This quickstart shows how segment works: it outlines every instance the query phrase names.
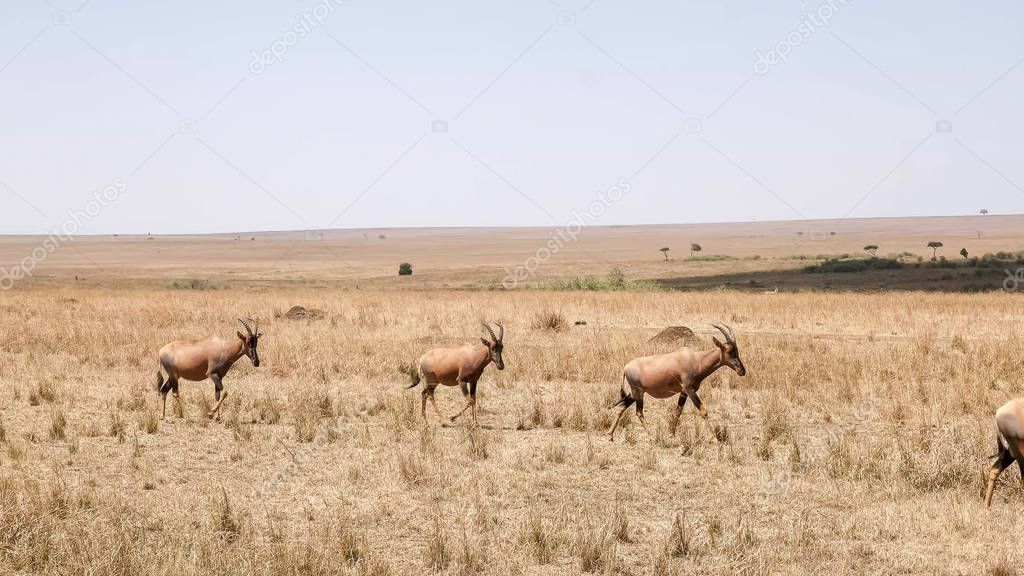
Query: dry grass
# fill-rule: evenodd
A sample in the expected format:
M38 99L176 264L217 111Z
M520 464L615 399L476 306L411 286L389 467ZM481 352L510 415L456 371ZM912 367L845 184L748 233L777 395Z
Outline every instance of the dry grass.
M847 573L1014 574L1021 555L1015 538L1024 501L1014 472L1003 476L990 512L980 504L981 474L994 447L992 412L1006 398L1022 395L1018 297L1006 295L649 293L447 292L352 291L331 293L310 289L184 291L40 288L5 293L0 310L0 572L139 574L395 574L406 573L843 574ZM720 372L701 391L717 430L711 431L688 406L674 438L666 430L675 401L648 401L649 438L630 414L616 443L605 439L622 364L650 351L649 337L681 321L699 332L718 320L734 325L749 376ZM403 368L430 346L476 341L482 317L506 320L506 371L487 370L480 384L479 430L466 417L453 426L421 423L419 389L409 390ZM232 319L247 313L263 318L262 369L243 361L224 381L230 393L218 422L204 417L213 397L212 383L182 383L185 418L158 419L160 404L153 387L157 348L175 338L233 333ZM323 320L289 321L284 315L296 303L324 310ZM539 310L588 324L534 329ZM438 389L441 411L451 414L464 405L456 389Z
M554 310L544 310L535 314L531 327L536 330L556 332L562 332L568 328L568 322L565 317L561 312Z

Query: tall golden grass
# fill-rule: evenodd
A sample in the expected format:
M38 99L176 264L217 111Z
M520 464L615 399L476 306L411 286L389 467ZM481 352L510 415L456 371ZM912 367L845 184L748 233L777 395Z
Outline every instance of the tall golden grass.
M1024 497L1014 475L1003 475L991 511L980 504L983 475L995 446L992 413L1000 403L1022 393L1020 299L1009 295L651 293L326 291L295 288L202 291L43 288L5 293L0 309L0 571L71 574L577 574L847 574L1012 574L1024 557L1019 538ZM718 442L689 408L674 438L666 430L674 401L649 402L650 437L630 418L618 442L606 441L622 365L635 356L671 349L646 342L665 326L686 324L708 343L713 320L734 326L749 375L744 379L723 370L707 381L701 394L725 440ZM480 385L481 429L464 422L444 427L419 419L419 390L408 390L401 369L430 347L477 341L481 319L506 321L506 371L487 371ZM156 351L169 340L235 332L234 319L247 314L262 320L261 369L242 360L224 381L230 393L220 422L202 416L212 400L212 383L183 383L184 416L159 420ZM283 314L295 304L324 310L322 320L288 321ZM453 412L463 403L456 389L438 390L442 411Z

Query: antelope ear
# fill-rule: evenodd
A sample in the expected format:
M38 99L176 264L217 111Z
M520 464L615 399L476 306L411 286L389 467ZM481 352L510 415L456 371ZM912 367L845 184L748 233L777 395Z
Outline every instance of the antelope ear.
M713 341L715 345L719 348L724 349L725 345L721 342L715 337L713 337Z
M244 341L246 340L246 337L240 332L236 332L238 338Z

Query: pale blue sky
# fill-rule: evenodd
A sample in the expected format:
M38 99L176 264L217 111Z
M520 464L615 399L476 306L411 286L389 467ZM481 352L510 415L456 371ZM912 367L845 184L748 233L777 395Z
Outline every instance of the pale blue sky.
M756 52L764 53L799 29L803 16L826 2L713 0L658 2L559 0L399 2L347 0L274 61L253 74L252 53L270 49L297 21L295 16L328 6L314 1L4 0L0 10L0 233L44 233L90 202L93 192L121 178L128 190L81 227L80 233L164 233L380 226L563 225L621 177L629 180L633 189L601 217L601 224L663 223L875 216L1017 213L1024 204L1024 119L1018 109L1024 93L1024 5L1012 2L892 2L851 0L765 74L755 73ZM936 121L950 120L953 131L936 131ZM434 120L447 121L447 132L432 131Z

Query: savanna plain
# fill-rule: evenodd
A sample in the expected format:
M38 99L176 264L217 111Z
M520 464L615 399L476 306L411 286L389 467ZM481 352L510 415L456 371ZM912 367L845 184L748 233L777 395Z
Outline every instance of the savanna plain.
M1020 294L1002 292L1000 268L987 291L934 290L935 284L896 290L675 289L656 280L750 269L756 275L794 267L786 258L658 263L658 241L611 263L625 271L625 281L525 286L506 291L485 280L499 274L480 262L480 279L445 288L438 279L463 275L436 265L401 285L396 263L375 276L371 264L330 261L275 281L254 255L235 276L183 283L187 268L161 271L100 258L110 247L82 244L90 262L72 274L60 261L0 295L0 571L11 573L102 574L918 574L1019 574L1023 559L1024 493L1015 468L1002 475L991 510L980 498L995 445L994 409L1010 398L1024 395ZM733 327L748 374L741 378L724 367L702 385L701 394L716 435L688 405L674 437L667 428L676 400L647 400L647 433L630 410L614 442L608 440L623 364L640 355L671 351L681 345L710 349L713 321ZM442 425L428 408L426 423L420 416L420 388L409 389L408 367L428 348L480 341L480 320L505 321L505 371L488 368L479 385L479 427L468 418ZM159 348L174 339L234 334L243 315L260 320L260 369L243 357L224 380L229 395L217 420L205 416L213 401L213 384L181 382L184 412L161 417L156 382ZM603 278L608 265L580 259L548 264L543 273L591 271ZM441 412L452 415L464 406L458 389L438 387ZM688 326L696 333L688 342L651 339L669 326ZM279 256L259 238L239 241L270 263ZM137 240L137 252L174 248L157 241ZM315 272L334 266L353 271L350 279ZM312 311L298 318L288 311L298 304Z

